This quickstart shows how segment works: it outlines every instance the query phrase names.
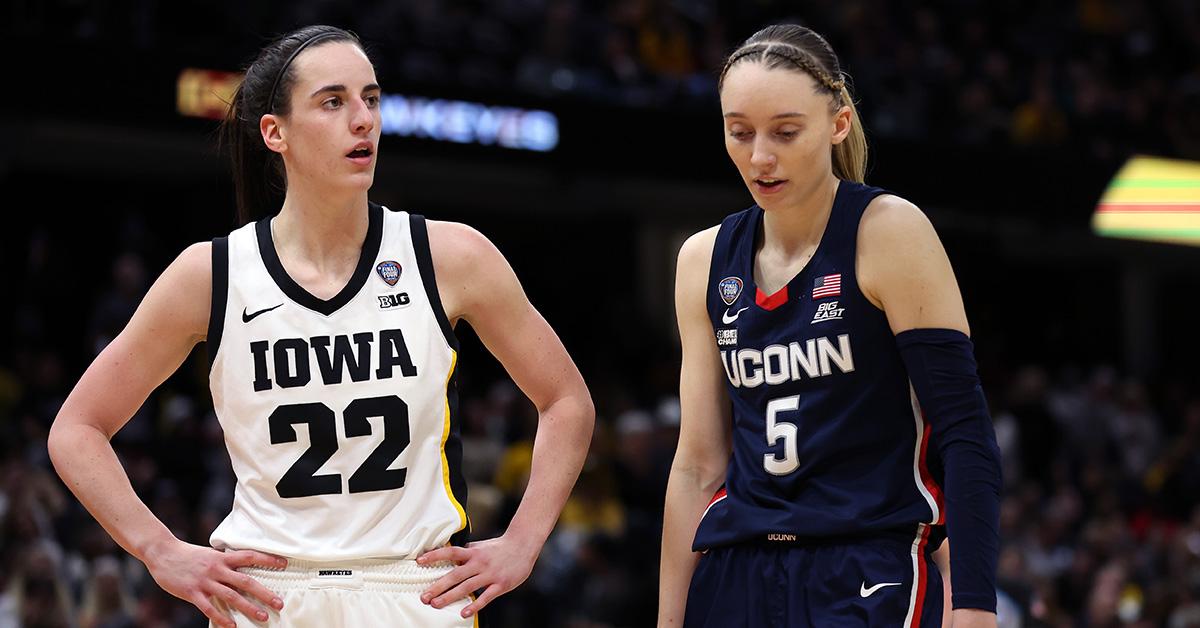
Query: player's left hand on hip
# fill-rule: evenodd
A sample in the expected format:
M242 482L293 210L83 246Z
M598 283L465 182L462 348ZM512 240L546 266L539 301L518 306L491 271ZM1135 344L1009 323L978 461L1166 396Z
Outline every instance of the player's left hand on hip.
M435 582L421 596L421 601L439 609L466 597L473 592L483 589L482 593L461 612L463 617L474 615L497 597L512 590L526 580L530 574L538 553L537 548L531 549L509 538L501 537L470 543L465 547L447 547L429 551L417 558L418 565L430 565L445 561L452 561L458 564L452 571Z

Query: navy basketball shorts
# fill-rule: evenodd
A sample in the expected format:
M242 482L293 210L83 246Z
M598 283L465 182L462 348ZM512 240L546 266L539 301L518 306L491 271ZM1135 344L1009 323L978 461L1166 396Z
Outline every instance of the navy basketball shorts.
M713 548L702 556L690 584L684 623L684 628L780 628L873 627L936 628L942 625L943 587L940 572L922 546L895 539L868 539L839 544L794 544L759 542Z

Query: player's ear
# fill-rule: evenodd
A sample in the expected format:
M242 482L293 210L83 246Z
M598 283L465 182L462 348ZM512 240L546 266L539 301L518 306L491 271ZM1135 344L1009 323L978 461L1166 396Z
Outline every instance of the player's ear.
M849 134L852 129L853 122L853 115L849 106L842 105L834 114L833 119L833 127L834 131L830 141L834 145L840 144Z
M287 146L285 134L282 124L282 120L274 114L267 113L263 115L260 120L260 133L265 144L269 150L278 153L282 153L286 151Z

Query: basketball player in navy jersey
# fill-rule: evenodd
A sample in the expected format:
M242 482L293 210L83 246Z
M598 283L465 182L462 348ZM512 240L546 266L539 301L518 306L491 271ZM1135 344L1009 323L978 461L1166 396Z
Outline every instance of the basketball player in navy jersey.
M478 610L525 580L577 477L590 440L594 412L583 380L555 333L529 302L505 259L483 235L461 224L431 221L368 202L380 140L380 89L372 65L355 35L334 27L303 27L269 45L247 69L224 126L233 153L239 210L246 224L226 237L190 246L163 272L121 334L96 357L64 404L49 435L50 454L65 483L121 546L144 562L160 587L200 608L215 626L477 626ZM211 391L237 479L232 512L212 534L210 549L177 539L136 496L109 442L153 390L183 362L197 342L208 340ZM541 412L526 494L505 534L469 545L455 387L457 348L452 326L465 319Z
M688 239L679 254L676 294L682 349L680 440L667 491L661 571L659 626L709 627L942 626L942 582L930 555L949 532L954 627L995 626L995 573L998 550L999 455L976 369L964 307L947 257L928 219L910 202L863 184L866 150L863 131L835 54L821 36L801 26L777 25L756 33L727 59L719 84L727 150L757 204Z

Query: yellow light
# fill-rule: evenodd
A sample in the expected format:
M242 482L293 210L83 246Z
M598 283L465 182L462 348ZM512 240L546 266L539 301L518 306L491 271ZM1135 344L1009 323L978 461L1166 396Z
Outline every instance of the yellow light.
M186 68L180 72L177 82L177 110L181 115L212 119L222 119L228 106L242 78L242 74L213 70Z
M1200 163L1135 155L1125 164L1110 183L1096 208L1092 221L1094 232L1103 236L1176 243L1200 246Z

